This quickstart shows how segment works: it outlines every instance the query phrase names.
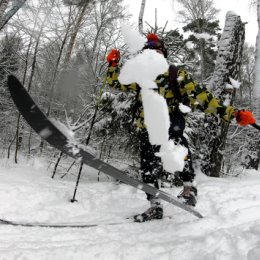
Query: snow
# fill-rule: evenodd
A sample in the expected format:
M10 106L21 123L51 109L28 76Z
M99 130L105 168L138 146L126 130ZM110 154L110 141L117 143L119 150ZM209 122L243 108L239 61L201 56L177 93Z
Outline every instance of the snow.
M52 135L52 131L48 128L44 128L44 129L40 131L39 135L43 138L46 139Z
M170 125L168 110L167 105L164 98L160 95L152 91L142 90L142 99L144 110L145 119L145 123L147 127L149 135L149 139L152 144L157 145L163 144L167 143L169 138L168 134L168 130Z
M187 41L186 44L185 44L188 49L193 49L194 48L194 44L190 41Z
M229 77L231 84L233 87L233 88L238 89L240 88L241 84L242 83L238 81L230 77Z
M115 95L113 93L109 92L105 92L107 91L103 92L101 96L101 100L104 100L105 101L110 99L114 99Z
M203 39L208 40L212 39L212 35L211 35L207 33L193 33L194 36L198 39Z
M5 160L0 160L0 195L1 199L0 218L5 218L9 220L56 223L101 223L99 226L86 229L70 228L61 229L33 227L25 227L0 225L0 259L19 259L36 260L57 259L72 260L87 259L130 260L134 259L143 260L170 260L174 259L195 260L221 259L226 260L255 260L260 259L260 177L259 172L247 170L237 178L232 177L224 178L210 178L197 171L198 203L196 209L204 215L204 219L199 219L188 213L165 202L164 205L165 219L143 223L131 223L124 218L143 211L148 207L145 194L126 185L107 182L107 178L102 175L101 182L96 182L97 172L87 167L88 174L80 183L77 197L78 203L70 203L73 192L76 177L64 179L50 179L51 172L46 171L48 163L41 158L21 162L17 165ZM180 192L180 188L166 188L167 192L176 195ZM119 225L107 226L101 224L113 222L127 222Z
M234 88L233 85L232 85L228 83L226 83L225 88L225 89L229 91L229 90L232 91L233 91Z
M184 167L184 159L187 155L187 149L183 146L179 145L175 145L173 141L171 140L170 140L165 144L167 145L162 145L162 146L159 153L158 152L157 156L160 156L162 161L163 167L167 172L172 172L174 168L175 171L182 171Z
M74 138L74 133L70 128L60 121L57 120L53 118L50 118L50 120L54 125L54 126L58 128L60 132L64 135L69 139L75 142L77 141Z
M75 134L71 128L63 123L53 118L50 119L50 120L59 131L67 138L68 142L67 146L68 146L73 154L76 155L79 153L79 145L75 137ZM51 131L47 131L50 129L46 128L40 132L40 135L44 138L45 135L45 139L49 136L47 135L51 135Z
M180 111L185 114L191 112L191 108L190 107L185 105L181 103L180 102L179 107Z
M230 106L231 105L231 101L229 97L226 97L224 100L223 105L226 106Z
M146 38L138 33L137 31L133 30L131 26L124 24L122 25L121 26L121 31L124 38L124 41L127 43L129 52L134 53L142 49L143 48L146 41Z

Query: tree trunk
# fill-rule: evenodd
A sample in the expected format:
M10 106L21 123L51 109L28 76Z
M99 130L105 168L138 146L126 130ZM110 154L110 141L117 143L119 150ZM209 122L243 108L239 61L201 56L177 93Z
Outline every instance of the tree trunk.
M68 64L71 58L72 51L74 47L76 40L77 35L79 31L81 24L82 21L86 11L89 1L84 5L84 6L79 9L78 17L76 23L74 27L74 29L69 42L67 52L65 58L64 64L65 66L65 71Z
M258 33L256 41L256 45L255 62L255 71L254 76L255 74L254 86L253 86L255 98L257 99L257 104L260 104L260 0L258 0L257 5L257 11L258 29ZM260 119L260 110L259 106L257 106L258 110L257 111L258 119Z
M144 12L146 1L147 0L142 0L140 11L138 21L139 33L142 34L143 34L143 20Z
M257 120L258 121L260 121L260 0L258 0L257 3L257 14L258 28L258 32L256 40L255 64L254 73L254 78L255 76L254 82L253 89L255 100L255 112ZM255 156L249 156L248 160L248 168L250 168L258 170L260 161L260 141L253 143L252 144L251 150L255 152Z
M0 3L0 20L2 20L5 12L10 1L11 0L1 0Z
M230 84L230 77L237 80L239 76L240 67L242 58L242 54L244 42L245 30L244 25L239 16L232 12L228 12L226 16L225 26L219 44L219 50L215 68L212 79L210 83L212 91L216 97L222 100L230 100L230 104L232 105L235 93L230 94L225 91L226 84ZM211 117L207 117L207 127L205 127L205 133L207 137L206 143L207 151L204 151L202 167L203 172L209 176L218 177L220 176L226 139L229 125L223 121L219 122Z
M201 75L200 82L201 80L200 84L204 84L205 78L206 78L205 74L206 76L205 61L205 40L203 39L201 39L199 40L200 44L199 42L200 50L200 67L201 71L200 72Z

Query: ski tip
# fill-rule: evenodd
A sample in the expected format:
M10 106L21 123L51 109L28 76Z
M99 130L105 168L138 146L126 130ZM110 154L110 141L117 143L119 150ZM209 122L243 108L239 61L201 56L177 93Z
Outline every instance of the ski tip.
M200 218L204 218L204 216L199 213L197 213L197 217Z
M22 85L18 79L17 78L17 77L11 74L8 76L7 82L8 86L9 89L13 89L15 86L17 89L17 86L22 86Z
M13 75L12 74L8 75L8 84L11 82L16 81L17 83L18 79Z

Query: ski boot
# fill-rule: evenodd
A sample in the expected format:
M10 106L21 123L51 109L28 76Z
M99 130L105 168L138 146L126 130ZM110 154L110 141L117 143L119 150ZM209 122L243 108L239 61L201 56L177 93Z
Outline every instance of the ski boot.
M197 202L196 198L197 194L197 188L191 185L185 185L185 183L182 191L177 197L183 201L184 203L184 204L195 207Z
M163 209L161 204L158 199L152 199L151 202L151 207L144 212L145 213L139 214L134 216L134 221L137 222L142 222L149 221L155 219L162 219L163 217Z

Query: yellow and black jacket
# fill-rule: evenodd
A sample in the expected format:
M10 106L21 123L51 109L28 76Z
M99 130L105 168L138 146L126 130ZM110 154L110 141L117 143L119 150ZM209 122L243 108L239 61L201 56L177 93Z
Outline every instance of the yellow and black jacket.
M193 108L197 108L206 113L210 113L212 114L219 115L224 121L229 122L233 118L234 108L231 106L224 106L221 101L215 98L206 87L201 87L198 83L194 82L189 74L185 70L179 69L177 72L177 81L179 85L179 91L182 97L188 99L191 107ZM128 85L124 85L119 82L118 78L120 71L119 67L115 67L109 66L107 73L107 82L112 88L127 92L137 92L138 96L137 98L139 105L135 112L136 122L137 127L141 128L145 128L144 121L144 114L142 104L142 98L140 92L140 88L137 83L133 83ZM170 113L176 109L178 101L174 95L172 89L169 85L169 69L168 71L160 75L156 78L155 83L157 84L158 88L154 90L164 97L167 103Z

